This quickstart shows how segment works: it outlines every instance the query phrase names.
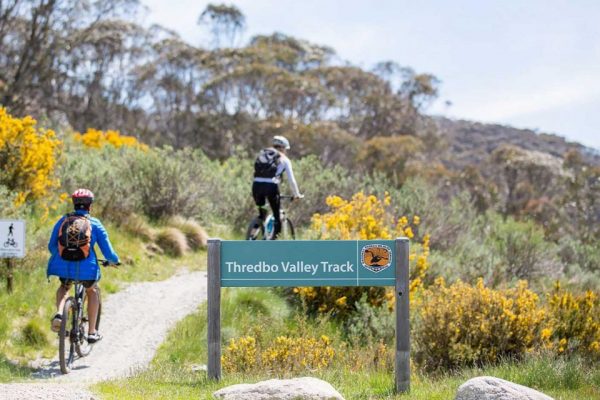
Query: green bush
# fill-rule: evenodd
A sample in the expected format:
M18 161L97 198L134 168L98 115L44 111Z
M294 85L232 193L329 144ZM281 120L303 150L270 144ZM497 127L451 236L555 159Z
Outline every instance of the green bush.
M65 160L60 166L58 173L60 177L62 191L71 194L75 189L83 187L88 188L94 192L96 199L94 206L94 214L119 223L123 216L139 210L139 205L137 195L137 185L129 179L129 172L132 161L141 150L124 147L117 149L112 146L105 146L99 149L90 149L77 144L70 143L65 154Z
M23 341L28 345L37 348L42 348L48 344L48 340L46 336L45 330L40 327L39 323L35 320L30 320L23 328L21 333Z
M529 279L542 276L556 276L560 267L556 255L556 247L545 240L544 230L531 221L517 221L510 217L504 219L498 215L490 215L489 225L485 227L482 236L486 238L486 245L493 249L499 258L499 266L504 275L498 278L502 280L521 279Z
M349 340L362 346L382 342L389 345L394 344L395 332L395 313L387 307L375 307L368 302L365 295L355 305L356 311L350 315L344 324L346 336Z
M187 149L177 151L167 147L146 152L138 152L133 155L129 169L126 173L136 195L136 199L144 214L154 220L179 214L187 217L196 215L203 209L208 198L209 188L204 178L205 166L209 161L201 152Z
M418 215L422 221L418 231L422 234L426 233L430 235L431 248L435 250L445 250L452 249L461 239L465 235L469 234L473 226L477 214L467 195L463 193L449 199L444 198L439 188L428 183L422 179L408 179L404 185L398 190L390 190L392 201L397 210L394 215Z

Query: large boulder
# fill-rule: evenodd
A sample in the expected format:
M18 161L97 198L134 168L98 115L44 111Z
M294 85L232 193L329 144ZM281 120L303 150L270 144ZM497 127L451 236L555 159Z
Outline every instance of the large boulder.
M542 393L527 387L497 378L493 377L484 376L474 378L469 380L459 387L455 400L553 400L552 398Z
M222 389L212 394L217 398L227 400L315 400L344 400L340 393L338 392L328 383L319 379L310 377L296 378L283 380L275 379L259 382L255 384L241 384L233 385Z

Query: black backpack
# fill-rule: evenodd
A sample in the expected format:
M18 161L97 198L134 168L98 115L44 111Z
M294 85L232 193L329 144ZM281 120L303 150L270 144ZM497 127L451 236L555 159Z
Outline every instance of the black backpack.
M255 161L254 168L254 177L269 178L274 178L277 173L277 168L279 164L281 155L276 149L272 148L267 148L261 150Z
M89 256L91 240L91 223L87 216L73 213L67 214L59 229L58 246L60 256L65 260L70 261L80 261L85 259Z

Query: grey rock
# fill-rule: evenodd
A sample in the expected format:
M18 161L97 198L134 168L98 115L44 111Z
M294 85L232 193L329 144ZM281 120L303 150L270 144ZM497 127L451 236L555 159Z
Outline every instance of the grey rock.
M455 400L553 400L552 398L544 394L533 389L494 377L484 376L474 378L469 380L459 387Z
M255 384L242 384L234 385L221 389L213 394L215 398L226 400L332 400L344 400L340 393L335 390L330 384L320 379L309 377L298 378L282 380L275 379L259 382Z

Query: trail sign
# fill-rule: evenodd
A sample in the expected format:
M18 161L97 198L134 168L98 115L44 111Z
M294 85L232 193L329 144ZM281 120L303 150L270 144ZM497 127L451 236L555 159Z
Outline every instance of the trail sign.
M25 255L25 220L1 220L0 222L0 258L23 258Z
M310 286L394 286L396 297L396 341L395 386L397 392L408 392L410 385L409 290L409 243L407 237L394 240L348 241L222 241L218 239L210 239L208 246L208 377L217 380L221 379L221 335L220 312L221 287Z
M221 245L221 287L296 286L395 286L395 253L393 240L367 241L345 240L347 241L223 241Z

